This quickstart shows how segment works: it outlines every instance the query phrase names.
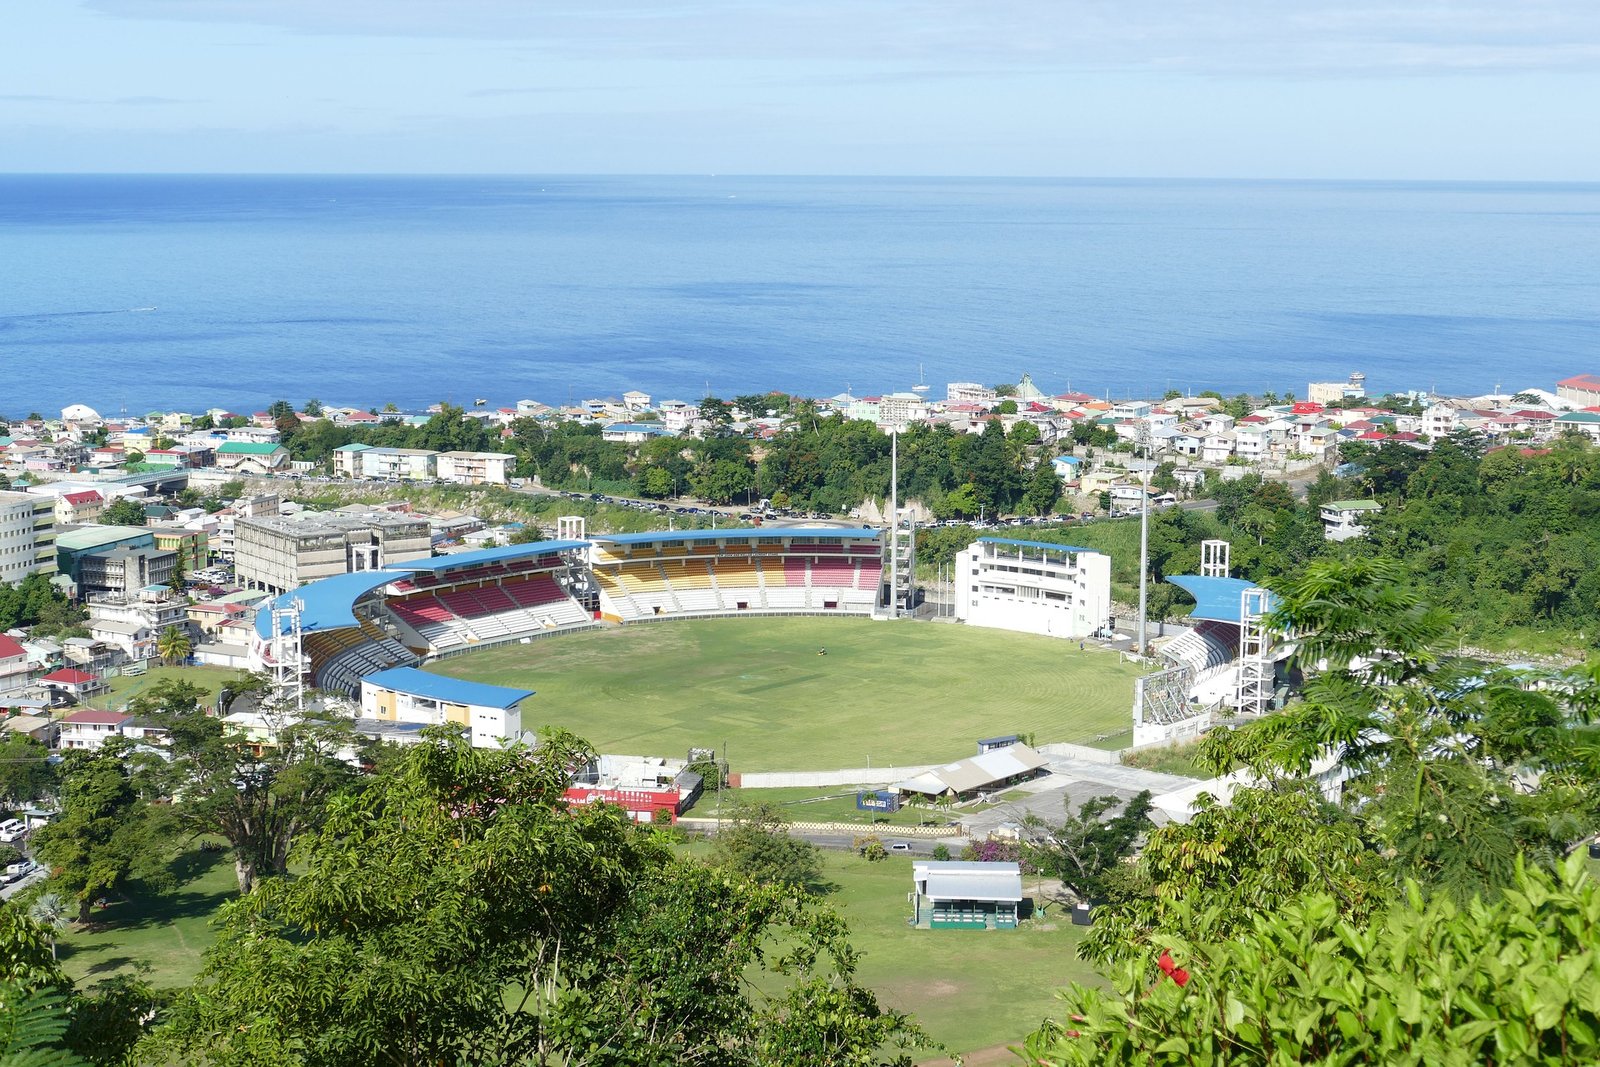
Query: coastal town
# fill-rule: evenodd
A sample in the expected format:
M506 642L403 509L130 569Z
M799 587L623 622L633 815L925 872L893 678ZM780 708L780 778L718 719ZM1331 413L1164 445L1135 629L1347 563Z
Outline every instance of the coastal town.
M269 598L335 575L509 543L523 528L450 508L427 513L399 490L428 486L535 488L539 479L510 452L339 445L321 462L294 459L283 438L314 422L349 430L389 425L423 426L440 414L311 404L242 414L220 409L107 417L79 403L52 417L13 418L1 439L0 579L13 584L38 574L85 613L73 636L52 639L13 629L0 656L0 704L31 717L3 724L71 748L84 743L70 722L58 727L49 709L89 699L112 673L171 656L174 644L187 662L246 668L256 609ZM1341 444L1399 444L1419 451L1454 434L1473 434L1489 446L1537 450L1565 432L1600 441L1600 376L1582 375L1513 393L1454 398L1415 393L1368 400L1360 373L1340 382L1309 383L1305 399L1170 395L1157 399L1100 399L1078 392L1047 394L1025 373L1015 385L948 384L944 400L928 398L927 390L818 398L813 414L867 422L888 433L924 424L977 435L993 424L1032 443L1033 465L1048 465L1062 489L1054 514L1012 519L1016 523L1132 514L1201 493L1208 475L1223 482L1253 474L1288 479L1336 466ZM596 428L602 440L626 446L719 433L748 438L757 451L795 417L762 407L764 399L655 402L647 392L631 391L557 408L527 399L506 407L476 406L456 414L483 427L483 440L512 439L521 420ZM366 484L398 490L382 502L321 509L295 499L307 485ZM1325 500L1320 515L1329 541L1359 536L1376 501ZM621 499L648 509L663 526L713 508ZM731 521L780 517L752 494L725 509ZM974 513L961 520L983 529L1008 518Z

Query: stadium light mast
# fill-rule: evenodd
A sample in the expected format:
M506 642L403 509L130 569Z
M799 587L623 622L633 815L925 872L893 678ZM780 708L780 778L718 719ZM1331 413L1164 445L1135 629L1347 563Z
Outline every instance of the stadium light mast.
M897 491L898 479L897 456L898 426L891 427L891 470L889 531L890 539L890 591L889 618L895 619L899 618L898 592L899 588L898 555L898 502Z
M1143 449L1145 462L1142 474L1142 495L1140 513L1140 562L1137 635L1138 639L1137 653L1141 660L1145 657L1147 646L1148 534L1151 447L1149 423L1146 419L1138 434L1138 440Z

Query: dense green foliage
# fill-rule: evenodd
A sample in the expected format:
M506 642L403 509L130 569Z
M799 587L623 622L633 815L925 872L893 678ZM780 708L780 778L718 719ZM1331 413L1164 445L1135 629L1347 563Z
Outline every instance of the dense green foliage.
M1303 701L1280 714L1207 735L1200 757L1216 771L1239 763L1256 774L1256 786L1235 790L1229 807L1203 803L1192 821L1155 830L1121 896L1108 902L1081 951L1090 958L1122 964L1114 996L1075 987L1066 994L1071 1021L1036 1033L1029 1052L1042 1063L1191 1063L1590 1062L1600 1032L1600 967L1589 948L1600 895L1575 852L1600 823L1600 666L1546 675L1491 670L1453 656L1451 618L1406 589L1397 561L1358 559L1314 561L1298 578L1275 583L1280 600L1269 623L1295 642L1289 666L1307 676ZM1311 771L1332 754L1348 774L1337 805L1328 803Z
M217 834L231 845L241 894L251 892L258 877L287 874L289 853L296 839L320 825L328 798L352 784L356 773L340 755L361 746L347 719L304 714L292 721L267 703L261 711L280 721L273 746L259 746L226 729L221 720L204 712L203 689L175 680L161 682L132 701L130 709L168 730L167 756L146 759L141 777L146 790L158 796L180 798L171 810L178 824L193 835Z
M815 845L790 835L785 827L782 813L770 805L741 805L732 812L731 825L719 830L713 854L714 862L755 883L808 891L817 889L823 879L819 852Z
M112 740L96 751L72 750L65 753L61 769L61 816L32 835L36 854L52 869L52 884L72 897L78 909L78 922L88 922L94 902L102 896L123 892L139 882L159 886L168 875L165 862L175 846L166 827L166 810L141 799L123 758L123 744Z
M29 627L34 636L42 637L59 635L87 636L86 630L79 633L76 629L85 617L82 610L73 605L51 582L48 575L35 572L15 584L0 583L0 632L19 627Z
M333 798L326 823L303 850L305 872L295 879L270 879L224 910L221 937L196 985L181 994L147 1049L152 1061L206 1064L411 1064L420 1063L660 1065L700 1062L724 1065L864 1065L910 1060L882 1050L922 1045L920 1031L857 985L843 926L831 912L779 887L759 887L674 856L663 840L607 804L568 808L561 798L572 768L593 758L592 750L567 734L546 732L537 751L481 752L439 730L381 766L357 791ZM748 983L751 968L766 970L771 982Z
M1448 898L1430 900L1414 886L1392 907L1363 922L1350 922L1336 898L1314 890L1249 913L1244 930L1232 937L1190 942L1172 938L1164 946L1186 981L1182 985L1138 959L1117 968L1112 992L1076 985L1063 994L1067 1024L1051 1024L1027 1042L1028 1063L1047 1065L1161 1065L1374 1064L1523 1064L1582 1065L1600 1062L1600 961L1592 935L1600 916L1600 887L1586 871L1584 857L1574 856L1555 873L1519 867L1512 885L1492 901L1460 905ZM1196 898L1178 905L1186 911L1231 908ZM1211 930L1217 921L1197 918L1186 924Z

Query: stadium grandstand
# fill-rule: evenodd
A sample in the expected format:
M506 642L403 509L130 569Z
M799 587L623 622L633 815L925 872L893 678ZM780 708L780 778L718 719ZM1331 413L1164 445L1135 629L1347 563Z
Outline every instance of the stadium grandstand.
M1074 546L984 536L956 555L956 617L969 624L1064 638L1083 639L1110 625L1111 609L1111 569L1109 556L1094 550Z
M883 532L867 528L790 528L751 530L703 530L594 536L590 565L598 588L600 616L610 621L629 622L665 616L708 616L750 613L873 613L883 601Z
M329 692L359 697L364 677L459 653L604 625L661 618L743 614L872 614L883 601L882 532L872 529L811 528L705 530L578 537L440 556L330 577L278 596L257 611L251 666Z
M251 665L271 669L283 645L274 639L273 622L292 607L297 618L303 674L315 688L356 697L364 675L414 664L443 654L595 626L592 610L579 599L585 593L585 541L565 540L510 546L420 560L323 579L277 597L257 613Z
M1251 582L1221 575L1179 575L1168 579L1196 600L1190 615L1191 629L1166 644L1159 653L1174 669L1185 671L1185 687L1191 702L1205 705L1226 704L1247 712L1263 709L1240 706L1241 678L1248 673L1246 661L1267 656L1266 667L1270 684L1271 656L1266 650L1251 650L1251 632L1259 629L1259 615L1275 607L1274 599Z

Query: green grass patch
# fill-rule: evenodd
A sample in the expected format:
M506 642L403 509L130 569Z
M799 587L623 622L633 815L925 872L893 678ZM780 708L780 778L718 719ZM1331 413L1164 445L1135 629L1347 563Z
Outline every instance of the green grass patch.
M176 680L199 686L206 691L208 702L213 705L222 687L240 677L242 672L234 668L202 665L190 666L152 666L143 675L117 676L109 680L109 693L103 692L96 694L89 702L92 706L103 707L121 706L163 681Z
M1124 752L1121 759L1124 765L1151 771L1204 780L1214 777L1197 762L1199 747L1198 740L1181 744L1177 743Z
M842 618L688 619L623 627L499 648L436 662L429 669L449 676L537 691L522 707L524 729L550 724L570 729L605 752L681 756L692 746L724 748L734 772L940 763L976 754L977 739L1007 733L1033 734L1037 742L1082 741L1129 727L1135 668L1108 651L1080 651L1075 642L963 626Z
M936 807L905 807L894 813L861 811L855 807L856 789L848 787L794 787L770 789L726 789L721 799L721 808L724 818L729 818L739 804L766 804L774 806L788 821L848 823L860 826L862 833L879 832L901 826L936 825L975 809L970 807L955 807L948 816ZM718 794L706 793L689 814L701 818L714 818L718 810Z
M898 855L873 863L850 854L825 853L825 872L836 888L827 898L849 921L852 943L861 953L858 976L888 1006L913 1013L930 1034L960 1054L1020 1041L1047 1017L1058 1014L1054 990L1071 981L1097 985L1102 981L1092 966L1076 958L1076 949L1087 929L1071 925L1070 912L1053 908L1045 915L1010 931L919 930L908 927L911 861ZM1024 893L1033 894L1033 883L1025 878Z
M135 895L94 911L92 924L86 929L73 923L58 941L58 955L67 974L82 986L118 975L140 976L161 989L188 985L200 970L203 952L217 940L211 921L222 904L236 897L238 886L232 863L225 852L206 853L195 848L180 855L172 865L179 885L166 894Z

